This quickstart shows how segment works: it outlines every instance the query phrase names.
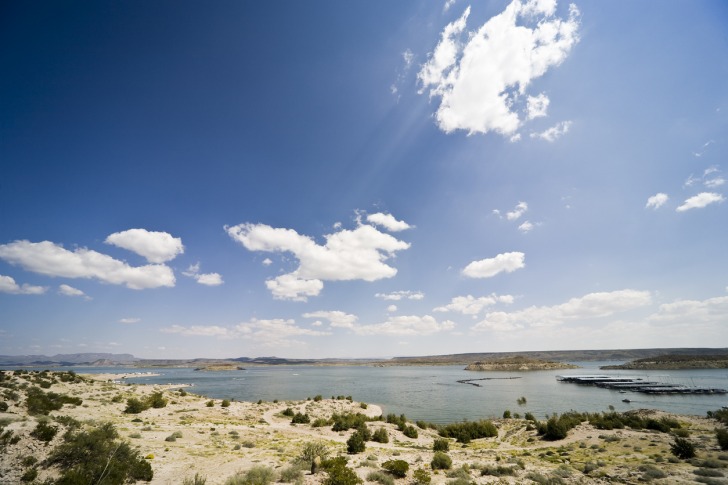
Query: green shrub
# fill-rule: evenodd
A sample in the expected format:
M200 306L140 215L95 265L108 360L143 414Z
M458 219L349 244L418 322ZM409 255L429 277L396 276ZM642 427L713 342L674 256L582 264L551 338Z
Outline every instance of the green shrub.
M206 477L204 477L196 473L194 477L192 478L187 477L183 480L182 485L205 485L206 483Z
M29 414L34 415L48 415L50 411L60 410L64 404L81 405L82 401L80 398L63 395L52 392L45 393L39 388L32 387L27 390L26 397L26 406Z
M684 438L676 437L674 442L671 446L671 452L677 457L681 459L686 459L693 458L696 454L694 445L691 442Z
M206 402L206 406L209 407L214 407L214 401L212 400L210 400ZM259 403L260 405L260 402Z
M373 432L371 440L375 442L383 443L387 443L389 442L389 438L388 433L386 429L380 427Z
M503 413L503 418L506 419L510 419L512 417L511 412L510 410L505 410Z
M330 418L333 423L332 430L335 431L344 431L351 429L358 428L369 420L365 415L358 413L354 414L350 413L340 414L335 414Z
M153 474L150 464L139 456L139 452L131 448L127 443L118 441L118 434L114 427L111 423L106 423L87 431L69 432L64 437L64 442L53 450L47 460L47 464L59 466L61 473L61 477L56 483L61 485L83 483L99 483L103 478L103 483L110 485L120 485L132 481L151 481Z
M359 453L364 452L366 447L364 438L360 431L356 430L347 441L347 452L350 454L355 454Z
M25 467L29 467L36 464L39 460L34 456L31 455L26 457L21 461L22 466Z
M303 469L300 463L295 463L290 465L282 470L280 476L280 481L286 483L297 483L295 484L303 483L304 479Z
M20 480L25 483L32 482L34 482L38 475L38 470L35 468L31 468L25 471L25 473L21 476Z
M481 421L456 423L439 428L439 435L446 438L454 438L461 443L466 444L475 439L494 437L498 434L497 429L492 422L485 420L479 420Z
M225 408L230 406L230 401L226 399L223 399L220 406Z
M293 417L291 421L292 424L306 424L310 423L310 418L307 414L303 414L299 412L293 416Z
M650 481L655 479L659 479L666 478L667 474L658 468L652 465L646 464L638 467L638 470L642 472L642 480L646 481Z
M311 426L315 428L319 427L323 427L329 425L330 423L327 419L323 418L316 418L311 424Z
M257 465L244 472L240 471L225 481L225 485L267 485L276 480L276 473L272 468L260 465Z
M288 407L283 411L281 413L283 416L292 417L296 414L295 413L290 407Z
M321 463L328 459L330 452L327 446L321 442L311 442L305 444L301 452L295 461L308 469L313 473L317 472L316 465L317 462Z
M367 476L367 481L371 482L375 482L384 485L394 485L394 478L389 474L378 470L370 472Z
M404 478L409 470L409 465L406 461L402 460L388 460L382 464L382 467L393 475L398 478Z
M163 392L153 392L146 400L147 407L158 408L165 408L168 402L163 396Z
M447 439L441 438L439 439L435 439L433 443L433 451L441 451L445 452L449 451L449 440Z
M694 474L698 476L707 477L722 477L725 475L720 471L715 469L707 468L698 468L693 471Z
M416 485L429 485L431 482L431 476L429 472L423 468L419 468L413 472L413 478Z
M728 450L728 429L722 428L716 429L716 437L721 450Z
M35 429L30 433L31 436L41 441L48 442L52 441L58 431L58 427L50 425L45 421L39 421Z
M450 457L445 453L439 451L435 453L431 462L431 467L433 470L437 470L441 469L445 470L450 469L452 465L452 461Z
M418 433L417 429L413 426L409 425L406 425L402 431L402 433L407 437L413 439L417 439L418 437Z
M322 400L323 399L321 395L316 395L313 399L314 402L318 402Z
M149 409L149 405L145 402L143 402L136 398L128 398L127 401L127 406L123 412L127 414L138 414L148 409Z
M481 476L512 476L516 474L516 467L508 466L503 466L500 465L496 466L486 466L482 468L481 472Z
M526 412L523 418L529 421L533 421L533 422L537 421L534 415L530 412Z
M354 471L347 467L347 458L340 456L332 459L326 460L321 464L323 468L327 473L327 478L323 481L323 485L355 485L363 483L363 482Z

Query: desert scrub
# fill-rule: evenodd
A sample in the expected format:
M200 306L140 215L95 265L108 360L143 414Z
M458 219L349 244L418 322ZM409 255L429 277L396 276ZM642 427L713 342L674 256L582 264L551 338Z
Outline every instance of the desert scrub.
M498 435L497 429L492 422L485 420L479 420L481 421L456 423L441 427L439 431L440 436L447 438L454 438L459 442L465 444L470 443L473 439L477 439L490 437L494 437Z
M51 411L60 410L66 404L77 405L81 405L83 401L79 398L52 392L45 393L40 389L35 387L31 387L27 390L26 397L26 406L29 414L34 415L48 415Z
M423 468L419 468L413 472L413 480L416 485L429 485L431 482L431 476L429 472Z
M174 442L178 439L183 437L183 435L180 431L176 431L169 436L165 438L165 441L170 442Z
M670 446L672 454L681 459L689 459L694 457L696 453L694 445L691 442L684 438L676 437L674 443Z
M431 468L434 470L441 470L439 469L445 470L450 469L452 465L452 461L450 457L446 453L442 452L435 452L435 453L431 462Z
M139 456L139 452L131 448L127 443L119 441L118 433L111 423L107 423L92 428L87 431L69 432L64 436L64 442L53 450L47 460L47 464L59 466L61 473L61 477L57 483L65 484L86 483L99 483L103 478L104 484L115 485L120 485L130 481L150 481L153 476L151 466Z
M363 482L354 471L347 466L347 461L346 457L340 456L322 462L322 468L327 472L327 478L323 481L323 485L355 485L363 483Z
M190 478L191 477L187 477L183 480L182 485L205 485L206 483L206 477L204 477L196 473L194 477Z
M383 463L382 467L394 476L398 478L403 478L406 476L409 469L409 465L406 461L397 459L398 460L389 460Z
M30 433L31 436L39 440L47 443L53 440L56 435L58 431L58 427L50 425L47 421L39 421L35 429Z
M328 459L330 451L324 442L310 442L305 444L299 455L296 459L296 462L301 464L312 471L310 473L316 473L317 469L317 465Z
M388 443L389 441L389 436L387 430L384 428L378 428L372 433L371 440L372 441L382 443Z
M382 485L394 485L395 482L393 476L380 470L376 470L378 471L373 471L368 474L366 478L368 482L374 482L378 483Z
M481 470L481 476L498 476L496 477L505 476L512 476L516 474L517 468L512 466L500 466L502 465L493 466L487 465L489 466L484 466Z
M299 412L294 414L291 421L292 424L306 424L310 423L310 418L308 414L303 414Z
M347 441L347 453L352 454L356 454L364 452L366 447L364 437L362 433L358 430L356 430Z
M268 485L276 480L276 473L272 468L260 465L257 465L244 472L242 471L237 472L223 483L226 485Z
M225 408L230 406L230 401L226 399L223 399L220 406Z
M449 451L449 440L447 439L441 438L439 439L435 439L433 443L433 451L441 451L445 452Z
M287 467L282 470L280 476L280 481L285 483L289 483L300 484L304 483L304 473L305 467L298 463L293 463Z

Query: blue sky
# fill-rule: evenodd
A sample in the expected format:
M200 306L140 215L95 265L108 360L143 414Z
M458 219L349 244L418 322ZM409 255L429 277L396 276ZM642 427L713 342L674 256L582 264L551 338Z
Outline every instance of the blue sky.
M267 356L296 357L375 357L497 351L699 346L724 348L728 342L728 174L728 9L724 2L636 2L466 1L442 2L112 2L5 4L0 26L0 354L124 352L147 358Z

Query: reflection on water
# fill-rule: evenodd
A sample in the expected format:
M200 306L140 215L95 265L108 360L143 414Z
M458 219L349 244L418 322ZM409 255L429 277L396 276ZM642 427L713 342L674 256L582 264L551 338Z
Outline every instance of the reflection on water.
M583 369L527 372L469 372L458 366L373 367L365 366L293 366L253 367L238 371L201 372L190 369L135 369L135 371L155 371L161 376L129 379L129 382L154 384L193 383L192 392L210 397L249 401L300 400L320 394L325 397L350 395L356 400L380 405L385 413L406 414L409 419L440 423L498 417L507 409L515 413L531 412L539 419L552 412L579 411L607 411L611 405L618 411L643 408L654 408L682 414L704 415L708 411L728 405L728 396L706 395L647 395L635 393L621 394L617 391L557 382L556 375L599 374L636 376L655 381L693 386L728 388L728 370L643 371L635 372L598 370L605 362L576 363ZM75 368L79 372L119 372L119 368ZM480 387L457 383L458 380L473 379L481 377L500 378L478 381ZM522 396L526 398L526 404L521 406L516 401ZM517 379L502 379L507 377L521 377ZM629 404L621 401L629 397Z

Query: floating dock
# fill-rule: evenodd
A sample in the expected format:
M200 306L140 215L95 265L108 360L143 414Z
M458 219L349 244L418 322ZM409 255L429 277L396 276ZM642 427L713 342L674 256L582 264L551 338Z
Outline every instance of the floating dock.
M648 394L702 394L706 395L727 394L727 390L719 388L695 387L669 384L657 382L646 381L641 378L625 376L591 375L576 375L572 376L557 376L557 380L561 382L572 383L582 385L587 385L614 390L638 392Z

